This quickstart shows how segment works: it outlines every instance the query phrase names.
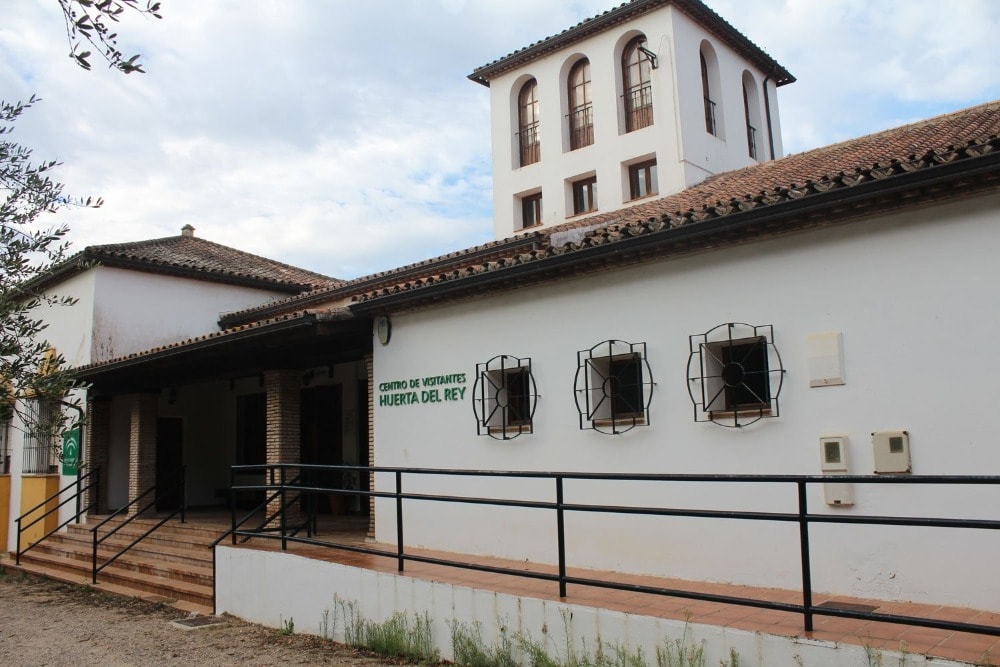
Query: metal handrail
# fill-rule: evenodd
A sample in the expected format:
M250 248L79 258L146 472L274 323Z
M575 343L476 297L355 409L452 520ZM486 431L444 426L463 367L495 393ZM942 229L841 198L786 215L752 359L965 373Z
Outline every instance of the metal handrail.
M231 493L230 505L231 509L231 528L217 538L208 545L208 549L213 549L228 537L232 537L232 544L237 544L237 530L257 514L260 510L264 509L281 495L281 489L276 490L272 494L256 505L242 518L237 521L235 508L236 486L233 482L233 474L231 471L231 483L230 487ZM270 515L265 515L254 530L255 532L269 530L265 527L275 519L283 508L283 506ZM300 481L300 476L298 475L289 483L294 485ZM251 537L244 535L241 543L248 541ZM294 499L285 504L294 502Z
M108 566L179 513L181 517L181 523L185 523L186 505L186 495L185 476L186 468L182 466L169 484L156 484L149 488L124 506L107 517L91 529L92 539L92 583L97 584L97 574ZM155 507L156 501L155 491L171 490L180 488L181 502L180 507L164 517L158 522L129 544L110 557L99 566L97 562L98 547L120 530L142 516L144 512ZM105 535L99 538L98 533L99 529L116 517L118 517L151 493L155 494L152 500L125 520L115 526Z
M280 536L236 530L233 534L282 540L283 549L288 541L398 559L398 571L403 571L406 560L550 581L558 583L560 597L565 597L567 584L590 586L761 608L801 614L805 631L813 630L813 615L832 616L1000 636L1000 626L818 606L813 605L809 539L809 524L829 523L909 526L1000 530L1000 520L899 516L817 514L809 512L806 490L809 484L843 483L947 485L989 485L1000 487L1000 476L910 475L855 476L849 475L723 475L635 473L631 474L466 470L362 466L326 466L303 464L274 464L265 466L239 466L243 469L269 470L272 483L275 478L274 472L286 467L300 470L353 470L394 475L396 487L391 491L369 491L296 485L293 490L299 494L332 492L393 499L396 506L397 543L395 552L288 535L283 532ZM566 512L590 512L785 522L798 524L802 583L802 603L798 604L592 579L566 574L565 516ZM557 522L558 574L507 568L405 553L403 535L403 500L433 501L554 510ZM565 503L562 486L566 480L640 481L773 484L793 484L796 489L796 510L788 512L760 512ZM403 474L551 479L555 482L555 501L511 500L492 498L402 492ZM233 490L266 489L282 491L282 487L250 485Z
M82 494L94 487L99 488L100 468L96 467L84 475L77 474L77 479L23 514L16 518L17 536L15 563L20 565L20 557L29 550L74 521L79 521L80 516L84 514L97 504L97 498L92 498L85 508L80 506L79 499ZM76 501L76 512L68 519L26 547L21 549L22 533L52 514L71 501ZM25 525L21 522L27 517L59 497L74 486L79 486L76 492ZM94 481L83 487L82 482L90 477L94 475Z

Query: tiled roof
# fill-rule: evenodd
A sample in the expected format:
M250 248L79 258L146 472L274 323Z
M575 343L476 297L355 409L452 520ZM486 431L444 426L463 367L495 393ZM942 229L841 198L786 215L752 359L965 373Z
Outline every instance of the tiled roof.
M897 128L715 176L694 187L672 195L651 199L627 208L566 223L537 233L534 249L486 262L453 265L354 296L358 306L396 296L457 281L482 282L488 275L534 264L558 256L567 257L605 245L610 253L616 243L642 236L656 235L663 240L683 226L685 234L695 226L714 221L724 225L728 216L755 210L761 213L772 207L847 188L851 188L990 154L995 158L1000 155L1000 100ZM1000 166L994 163L989 171L1000 181ZM938 198L950 196L950 190L934 194Z
M738 54L753 63L779 86L794 82L795 78L781 65L724 19L699 0L631 0L582 22L555 35L542 39L477 69L467 78L487 86L492 78L598 33L662 6L673 5L694 19L728 45Z
M342 281L186 234L175 236L128 243L89 246L54 269L51 280L55 280L66 273L80 270L89 263L157 273L163 273L216 282L253 286L296 294L340 284Z

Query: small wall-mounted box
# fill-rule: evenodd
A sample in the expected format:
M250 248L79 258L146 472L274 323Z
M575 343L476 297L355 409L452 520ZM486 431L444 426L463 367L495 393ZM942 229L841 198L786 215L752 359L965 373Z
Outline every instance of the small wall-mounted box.
M845 384L842 335L839 331L829 333L811 334L806 337L806 346L810 387L832 386Z
M845 475L849 473L849 467L846 436L827 436L820 438L821 471L828 475ZM853 483L824 483L824 494L825 502L830 505L843 506L854 504Z
M879 474L911 473L911 463L908 431L902 430L872 432L872 440L874 460L874 473Z

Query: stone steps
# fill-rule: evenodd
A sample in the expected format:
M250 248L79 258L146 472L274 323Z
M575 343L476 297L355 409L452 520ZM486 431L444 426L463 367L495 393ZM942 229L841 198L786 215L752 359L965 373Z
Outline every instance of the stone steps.
M96 517L86 524L70 525L67 531L51 536L22 555L20 566L10 560L4 561L5 569L50 578L69 583L90 585L101 590L161 602L199 613L212 613L214 591L213 574L213 552L207 546L225 531L223 527L199 525L172 520L141 541L99 572L97 585L92 584L93 537L91 530L102 518ZM139 519L127 525L105 540L98 548L98 567L157 523L155 519ZM99 528L99 535L104 536L122 522L116 518Z

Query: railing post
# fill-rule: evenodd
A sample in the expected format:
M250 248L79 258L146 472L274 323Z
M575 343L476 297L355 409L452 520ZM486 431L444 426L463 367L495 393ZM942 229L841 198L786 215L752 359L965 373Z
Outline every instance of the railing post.
M812 602L810 557L807 498L807 488L805 480L797 480L798 500L798 516L800 539L800 545L802 576L802 583L804 626L805 631L813 631L813 611Z
M565 546L564 501L564 497L563 480L562 476L556 476L556 497L558 556L559 578L559 596L564 599L567 595L566 586L566 561Z
M92 584L97 584L97 555L98 543L97 530L96 528L91 531L92 533Z
M21 527L21 517L16 518L17 530L16 553L15 559L15 563L19 565L21 553L21 538L22 534Z
M402 482L402 472L398 470L395 473L395 488L397 539L397 566L399 573L404 570L403 526Z
M181 497L181 512L180 521L182 524L186 522L186 466L182 466L181 471L180 489Z
M286 468L282 466L279 473L280 485L280 495L279 518L282 550L286 552L287 548L286 515Z
M75 516L78 523L81 513L81 504L82 484L81 469L77 466L76 481L75 509L76 511Z
M235 506L236 502L235 475L235 470L231 465L230 470L230 502L231 524L232 528L231 533L231 541L234 546L236 543L236 510ZM266 515L266 506L265 508L265 517Z

